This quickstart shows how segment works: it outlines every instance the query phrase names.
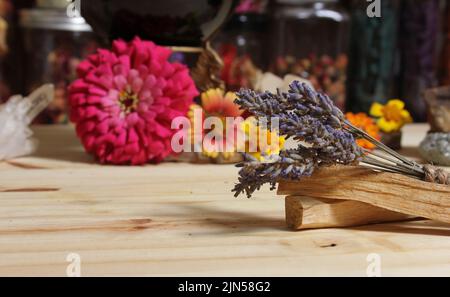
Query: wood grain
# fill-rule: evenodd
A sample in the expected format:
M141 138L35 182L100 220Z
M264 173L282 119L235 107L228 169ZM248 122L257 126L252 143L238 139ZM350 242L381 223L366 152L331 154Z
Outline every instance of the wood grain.
M234 198L230 192L237 178L237 169L231 165L214 165L166 164L131 167L99 166L84 152L71 126L39 127L33 128L40 142L39 150L32 156L12 161L41 168L30 169L0 162L0 188L5 189L58 189L58 191L14 191L0 192L0 276L66 276L67 263L66 258L71 252L81 255L81 276L362 276L366 276L367 256L376 252L382 258L382 276L450 276L450 227L433 221L418 221L340 229L307 230L303 232L292 232L285 226L284 201L265 187L251 199ZM412 143L409 134L417 137L416 144L424 138L427 126L412 126L404 138Z
M318 170L312 177L302 179L301 181L283 181L279 183L278 194L283 195L299 195L314 198L349 200L362 202L393 211L401 213L435 220L446 223L450 223L450 186L435 184L414 179L398 174L376 172L363 168L347 166L335 166Z
M364 203L356 201L337 200L327 199L317 199L299 196L287 196L285 200L286 221L289 228L296 230L300 230L322 228L351 227L377 223L382 223L408 220L415 217L390 211Z

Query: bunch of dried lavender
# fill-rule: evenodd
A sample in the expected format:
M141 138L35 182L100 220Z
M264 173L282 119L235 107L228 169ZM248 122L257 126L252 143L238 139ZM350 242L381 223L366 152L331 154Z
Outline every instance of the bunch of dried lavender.
M344 115L333 103L327 95L316 92L307 85L296 81L291 84L288 92L273 94L269 92L258 94L253 91L244 89L237 93L236 103L243 109L248 111L260 119L265 118L268 123L275 118L279 121L279 134L299 141L298 148L282 151L279 156L273 157L263 163L251 158L247 162L237 165L243 168L239 172L239 182L233 190L237 196L244 192L249 197L264 184L269 183L273 190L278 180L283 179L297 180L305 176L310 176L317 167L339 164L348 165L359 165L377 170L404 174L413 177L444 184L450 184L450 177L443 171L430 166L422 166L402 156L384 145L346 120ZM364 138L375 144L376 147L385 153L371 152L362 149L356 143L355 138Z
M236 103L259 118L265 118L268 123L275 118L279 121L279 133L300 142L297 148L281 152L280 156L274 157L263 163L254 160L241 164L239 181L234 190L236 196L244 192L250 197L254 191L259 189L264 183L270 183L273 189L278 179L299 179L304 176L310 176L317 167L338 164L357 164L364 152L358 147L352 134L344 130L342 123L345 119L341 111L336 108L328 96L316 93L306 85L296 82L291 85L288 93L273 94L268 92L262 94L258 94L250 90L241 90L237 95Z

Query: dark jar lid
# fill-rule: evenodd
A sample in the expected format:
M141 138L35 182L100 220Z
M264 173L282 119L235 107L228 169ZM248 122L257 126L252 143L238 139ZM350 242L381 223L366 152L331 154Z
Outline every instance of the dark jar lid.
M265 14L257 13L247 13L241 14L235 13L230 19L224 27L224 31L233 30L256 31L260 31L265 30L268 24L269 17Z
M276 3L280 4L295 5L314 4L319 3L330 4L334 4L340 2L337 0L276 0Z

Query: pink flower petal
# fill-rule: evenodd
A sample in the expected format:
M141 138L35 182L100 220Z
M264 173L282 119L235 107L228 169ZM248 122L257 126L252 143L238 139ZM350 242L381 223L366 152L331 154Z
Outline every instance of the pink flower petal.
M117 40L113 41L113 51L119 54L119 55L123 55L126 54L127 50L128 50L128 46L126 42L122 40Z
M114 83L116 90L120 91L119 92L125 89L127 85L127 80L124 75L119 75L114 77Z
M134 113L130 113L126 118L126 121L130 128L131 127L132 127L140 120L138 115L135 111Z
M131 88L134 94L139 94L142 88L143 84L143 80L141 78L137 77L131 82Z

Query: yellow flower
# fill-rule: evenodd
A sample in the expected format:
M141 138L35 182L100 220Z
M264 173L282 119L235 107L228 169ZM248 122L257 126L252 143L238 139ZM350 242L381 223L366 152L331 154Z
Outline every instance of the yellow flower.
M196 119L201 121L200 125L202 125L203 117L204 119L204 114L203 110L201 106L196 104L191 104L188 111L188 117L191 123L191 128L190 126L189 134L191 138L191 143L195 145L195 140L197 139L201 139L203 135L195 135L195 133L202 133L202 131L195 131L195 127L199 124L196 121L195 115L196 113L196 109L200 111L202 116L200 119Z
M222 159L228 160L235 156L236 152L218 152L214 150L215 149L209 150L205 145L203 148L202 154L207 157L209 158L216 159L220 157L218 156L222 156L224 158Z
M202 152L203 155L210 158L215 159L217 159L219 156L219 152L217 152L213 150L209 151L205 148L204 148Z
M379 103L373 103L370 110L370 115L378 118L377 123L378 127L385 133L390 133L399 131L405 124L412 122L412 118L409 112L405 108L404 102L398 99L392 99L394 100L389 100L387 104L383 105Z
M268 157L274 155L278 155L285 144L286 140L284 136L279 136L277 132L267 130L260 127L256 118L250 117L242 123L242 129L245 135L246 142L245 143L245 152L251 155L260 161L264 161ZM251 146L250 140L251 136L255 142L256 140L256 151ZM260 137L264 137L265 134L267 139L266 141L260 141ZM274 143L272 139L276 139Z

